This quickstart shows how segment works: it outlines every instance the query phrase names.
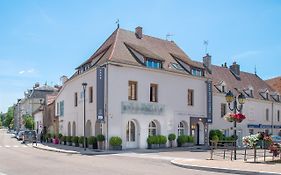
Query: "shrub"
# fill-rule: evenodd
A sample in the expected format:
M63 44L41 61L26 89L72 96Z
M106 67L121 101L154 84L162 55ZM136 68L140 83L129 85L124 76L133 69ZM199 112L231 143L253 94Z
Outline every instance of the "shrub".
M63 142L67 141L66 140L66 136L63 136L59 139Z
M189 138L189 136L185 135L180 135L179 137L178 135L177 142L180 146L181 145L188 142Z
M194 137L190 136L188 136L187 142L190 143L194 143Z
M98 134L96 138L97 138L97 141L101 142L105 140L105 136L101 134Z
M72 142L72 136L67 136L66 139L67 142Z
M166 144L167 142L167 137L162 135L159 135L158 138L158 143L161 144Z
M217 142L219 141L219 137L216 135L215 134L212 138L212 141Z
M92 136L89 136L87 140L88 144L90 145L94 145L97 141L96 137Z
M59 140L60 139L61 139L63 135L60 133L58 135Z
M51 135L51 133L47 133L46 136L47 139L52 138Z
M77 136L73 136L72 139L72 143L73 143L77 144L79 139L79 137Z
M155 144L159 144L159 141L158 136L149 136L147 139L147 143L150 145Z
M168 140L170 141L174 141L176 139L176 135L173 133L172 133L168 135Z
M223 140L224 135L223 134L221 131L222 130L211 130L209 133L209 140L212 140L213 136L216 135L219 137L219 140Z
M109 142L111 146L121 146L122 142L122 139L121 138L117 136L112 136L114 137L111 137Z
M84 136L80 136L78 140L79 144L84 144Z

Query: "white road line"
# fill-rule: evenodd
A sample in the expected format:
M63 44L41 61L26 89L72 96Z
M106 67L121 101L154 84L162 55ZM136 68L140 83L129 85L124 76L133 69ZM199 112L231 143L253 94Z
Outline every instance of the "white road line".
M0 149L2 147L0 144Z
M17 145L12 146L16 148L20 146Z
M6 145L4 146L8 148L12 146Z

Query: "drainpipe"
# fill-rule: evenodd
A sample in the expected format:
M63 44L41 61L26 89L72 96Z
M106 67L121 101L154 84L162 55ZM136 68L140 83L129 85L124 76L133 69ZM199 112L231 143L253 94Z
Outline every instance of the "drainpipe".
M108 67L109 65L107 61L106 66L106 104L105 102L106 106L106 143L107 141L106 146L107 148L105 149L109 149L109 141L108 134L109 136L108 131L108 124L109 120L108 105L108 76L109 78L108 73L109 72L108 69L109 71Z
M274 119L273 115L274 116L273 114L274 110L273 112L274 106L274 102L271 103L272 107L271 105L272 109L272 113L271 124L271 133L273 136L273 117Z

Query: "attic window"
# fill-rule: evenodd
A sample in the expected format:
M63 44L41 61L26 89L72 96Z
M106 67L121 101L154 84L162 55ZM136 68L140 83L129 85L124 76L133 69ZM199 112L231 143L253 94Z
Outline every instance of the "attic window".
M161 69L162 67L162 62L154 59L148 58L147 58L145 63L146 67L151 68L157 69Z
M177 70L183 71L184 70L179 64L175 63L171 63L171 64L173 67L174 68Z
M192 75L197 76L202 76L202 71L199 69L197 69L193 68L192 71Z

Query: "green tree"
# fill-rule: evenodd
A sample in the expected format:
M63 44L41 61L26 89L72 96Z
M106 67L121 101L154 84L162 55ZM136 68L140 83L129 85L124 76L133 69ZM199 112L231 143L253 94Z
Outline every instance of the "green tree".
M4 123L3 123L5 127L9 127L7 128L11 129L10 126L10 125L13 121L14 115L14 108L13 107L9 107L8 110L8 111L4 120Z
M34 129L34 121L33 117L29 115L24 115L26 116L23 116L25 128L30 129L30 130Z

